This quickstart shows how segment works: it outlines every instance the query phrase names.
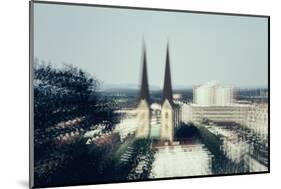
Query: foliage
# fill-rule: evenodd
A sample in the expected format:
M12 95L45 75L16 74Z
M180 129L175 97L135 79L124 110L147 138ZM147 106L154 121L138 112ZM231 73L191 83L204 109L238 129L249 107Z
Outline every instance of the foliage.
M182 138L180 139L185 138L191 138L195 137L199 135L198 129L195 127L193 123L187 123L189 124L181 123L175 130L175 138L177 139Z
M137 180L144 180L148 179L152 168L152 164L154 160L154 156L155 152L151 147L152 140L148 139L137 139L132 141L125 145L127 149L132 149L127 161L120 161L121 157L116 156L118 158L116 162L115 163L114 169L114 173L111 177L116 181ZM123 154L125 154L127 150L123 150ZM124 148L122 146L122 144L120 148ZM120 152L119 150L116 152Z
M35 128L45 128L53 125L61 121L65 121L73 118L79 116L83 116L86 114L92 113L97 102L97 90L99 85L98 81L92 78L86 73L80 69L76 68L72 66L66 66L61 69L57 69L49 65L39 64L35 65L34 72L34 122Z
M70 65L66 65L61 68L56 68L50 65L40 64L35 64L34 69L34 78L33 82L34 90L34 132L35 186L47 186L75 184L83 182L92 182L104 174L107 168L112 161L106 161L106 157L110 157L114 145L119 143L115 141L102 147L95 147L92 144L90 149L83 137L84 133L90 129L94 129L93 126L100 124L105 125L103 132L112 130L119 117L113 113L116 107L112 101L99 93L99 81L80 69Z

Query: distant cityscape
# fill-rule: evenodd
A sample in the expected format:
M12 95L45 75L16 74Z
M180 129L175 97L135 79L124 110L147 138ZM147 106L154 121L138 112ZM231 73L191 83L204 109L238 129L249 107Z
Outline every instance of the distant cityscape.
M63 184L92 183L179 177L264 172L268 172L268 88L258 88L240 89L233 86L221 85L219 81L208 81L191 89L179 89L173 90L169 49L167 44L166 54L163 89L158 91L155 87L151 91L148 79L147 59L145 46L143 50L141 76L139 89L113 88L105 90L100 90L98 81L91 78L85 73L77 68L70 66L62 70L54 68L50 65L35 64L34 92L35 96L35 180L37 186L59 186Z
M134 91L130 91L111 94L122 106L124 119L116 127L124 139L130 134L135 134L137 138L152 138L157 157L152 166L151 177L156 178L178 176L184 176L232 173L257 172L268 171L268 89L242 89L220 85L218 81L211 81L195 87L191 90L185 90L172 92L171 83L170 67L168 50L167 49L165 80L163 91L155 91L148 93L145 53L144 58L141 88L139 92ZM177 137L177 131L181 131L185 127L189 128L196 127L200 134L192 136L185 136ZM214 167L222 156L218 152L219 150L227 160L227 166L222 168L222 166ZM143 99L136 104L134 100L130 102L130 98L137 99L139 95ZM217 139L217 146L209 146ZM174 167L182 167L182 170L174 169ZM132 123L139 123L132 127ZM184 153L187 149L188 153Z

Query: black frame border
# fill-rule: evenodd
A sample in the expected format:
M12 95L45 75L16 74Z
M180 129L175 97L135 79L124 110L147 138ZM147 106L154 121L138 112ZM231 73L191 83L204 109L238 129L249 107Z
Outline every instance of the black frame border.
M32 188L60 187L75 186L106 184L129 183L143 182L150 181L156 181L171 180L180 179L203 178L219 177L230 176L253 175L270 173L270 16L268 15L245 14L235 13L215 12L199 11L176 9L166 9L160 8L140 7L126 6L116 5L108 5L98 4L80 3L64 2L50 1L30 0L29 3L29 187ZM108 182L85 183L70 185L35 186L34 183L34 141L33 143L34 137L34 129L33 114L34 116L33 107L33 69L34 47L34 4L50 4L55 5L78 6L109 8L126 9L135 10L156 11L189 13L202 14L216 15L233 16L252 17L263 18L267 18L268 30L268 69L268 171L242 173L206 175L173 177L139 180L131 180Z

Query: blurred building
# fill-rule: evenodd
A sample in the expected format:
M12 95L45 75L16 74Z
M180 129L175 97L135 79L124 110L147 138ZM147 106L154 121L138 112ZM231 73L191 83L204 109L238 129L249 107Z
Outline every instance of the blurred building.
M212 81L194 88L193 93L194 93L194 97L193 101L194 103L182 105L182 118L184 122L192 122L199 123L203 121L203 120L207 120L215 122L233 122L240 123L244 121L246 114L253 105L247 104L239 104L234 102L234 92L233 88L229 87L220 86L217 81Z
M174 138L174 128L178 126L180 119L179 121L180 115L179 106L173 102L173 96L171 78L170 65L169 48L167 45L166 63L165 67L164 84L161 105L162 103L161 116L160 139L160 140L164 141L168 141L172 142Z
M147 74L146 55L145 49L144 48L143 55L143 66L141 82L139 98L138 100L136 114L137 114L136 125L137 123L136 137L139 138L148 138L150 134L150 122L151 114L149 96L148 78Z
M233 88L220 86L218 82L216 81L212 81L194 88L193 92L194 100L193 100L195 104L204 105L209 105L224 106L232 104L234 101L234 93Z
M182 120L187 123L188 122L192 122L199 123L203 121L203 120L207 120L215 122L234 122L239 123L243 122L246 118L246 116L247 112L251 109L252 105L236 104L225 106L204 105L194 104L185 104L183 105L182 106Z
M137 122L138 126L136 132L136 138L146 138L150 137L151 124L155 125L154 121L160 117L160 131L159 139L162 141L167 141L172 142L174 138L174 128L178 126L180 121L181 116L180 111L180 107L178 103L174 103L173 96L171 79L170 64L169 49L167 45L166 62L165 66L164 85L162 95L161 103L160 104L161 110L156 111L152 111L150 107L149 92L147 75L146 56L144 48L143 62L143 66L141 82L140 91L137 108L136 110L137 114Z
M203 121L222 123L232 122L237 123L251 130L260 137L262 140L267 141L268 137L268 103L264 102L260 103L253 103L250 101L234 101L234 89L227 87L223 87L218 84L218 82L212 81L194 88L194 98L193 103L188 104L186 103L182 105L182 118L183 122L189 122L200 123Z
M257 134L264 140L267 141L268 139L268 104L266 103L262 103L264 104L256 104L252 106L246 114L246 116L244 122L240 122L244 125L252 130Z

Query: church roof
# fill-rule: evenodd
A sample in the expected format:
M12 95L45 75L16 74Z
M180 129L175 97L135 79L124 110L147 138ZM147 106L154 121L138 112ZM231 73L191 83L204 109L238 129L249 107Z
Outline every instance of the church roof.
M167 45L166 62L165 68L164 83L163 91L162 96L162 102L163 104L166 99L171 103L169 104L173 105L173 99L172 88L171 77L170 64L169 49L169 45Z
M148 81L147 68L147 64L146 55L145 46L143 49L143 65L142 70L141 81L139 97L138 104L141 100L145 99L149 104L149 90Z

